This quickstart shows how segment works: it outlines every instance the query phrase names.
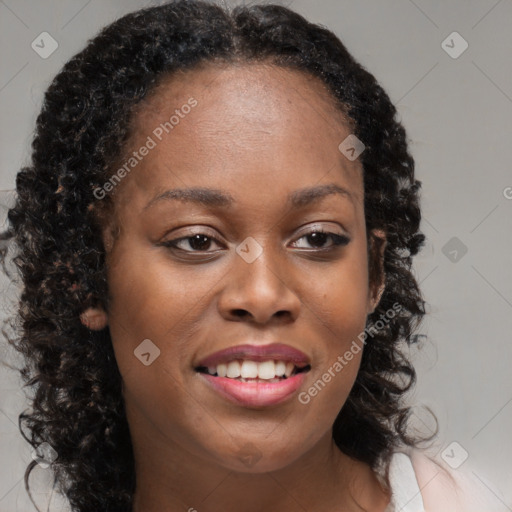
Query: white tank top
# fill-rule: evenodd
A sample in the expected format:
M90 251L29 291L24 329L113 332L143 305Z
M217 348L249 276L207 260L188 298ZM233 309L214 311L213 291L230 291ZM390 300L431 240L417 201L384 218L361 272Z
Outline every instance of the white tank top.
M389 468L389 480L391 491L391 502L384 512L425 512L423 501L411 460L406 453L397 452L392 455Z

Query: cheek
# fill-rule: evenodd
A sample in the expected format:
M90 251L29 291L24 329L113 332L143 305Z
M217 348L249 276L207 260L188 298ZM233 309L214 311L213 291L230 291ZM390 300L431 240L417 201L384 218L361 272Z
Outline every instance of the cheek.
M180 360L187 360L190 354L185 342L195 331L198 325L197 317L209 295L209 291L222 276L212 268L204 270L198 278L199 266L187 268L175 264L171 265L163 249L138 250L125 244L117 249L123 253L109 269L108 274L110 301L108 314L112 340L119 366L131 367L134 359L134 350L146 339L151 340L161 352L161 360L165 360L167 365L178 365Z
M310 409L320 421L328 423L333 421L346 400L357 376L364 346L361 337L366 325L368 300L368 277L366 253L366 245L360 244L343 259L328 272L324 270L311 278L307 306L310 311L309 318L316 324L317 332L324 341L324 348L318 355L318 363L312 379L312 384L299 399L306 409Z
M132 414L131 420L141 417L151 418L159 425L173 424L173 437L186 439L186 425L201 424L201 407L192 407L183 372L184 361L190 361L192 348L185 342L197 331L197 315L203 306L210 289L214 286L216 279L205 271L203 279L198 279L197 274L189 279L183 267L173 266L160 250L143 250L119 244L119 251L123 253L109 269L108 278L110 296L109 325L116 360L123 379L123 392L128 414ZM150 353L146 359L147 365L143 362L145 353ZM215 425L209 425L212 432Z
M313 318L325 332L329 347L338 351L344 350L346 345L350 345L352 338L364 331L368 312L368 274L366 254L366 246L362 243L358 243L336 264L331 266L328 270L322 269L317 272L310 272L311 277L308 281L309 288L307 293L303 293L307 308L311 310Z

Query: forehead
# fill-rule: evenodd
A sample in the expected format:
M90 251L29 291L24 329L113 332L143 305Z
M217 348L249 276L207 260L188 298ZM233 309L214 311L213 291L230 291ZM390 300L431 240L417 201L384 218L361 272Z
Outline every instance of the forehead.
M167 186L202 185L205 178L212 179L217 186L240 179L242 169L246 178L255 172L282 191L283 186L289 190L315 184L325 175L336 172L345 188L351 188L355 196L363 196L360 161L350 161L341 154L337 146L351 133L351 122L346 118L321 80L299 71L263 63L241 64L211 64L163 78L149 96L139 104L132 117L132 134L128 143L128 155L151 137L155 143L128 181L142 190L155 192ZM184 108L192 99L197 104L192 108Z
M225 108L242 108L265 114L270 123L274 119L272 113L280 114L286 111L291 113L294 107L302 110L308 104L319 116L325 116L328 123L339 122L348 127L349 123L341 113L335 99L322 81L317 77L306 72L277 65L269 62L215 63L209 62L189 70L182 70L161 78L158 84L138 107L138 121L143 123L145 119L151 119L151 114L166 108L183 98L194 93L196 98L207 100ZM308 115L308 111L303 111L303 115Z

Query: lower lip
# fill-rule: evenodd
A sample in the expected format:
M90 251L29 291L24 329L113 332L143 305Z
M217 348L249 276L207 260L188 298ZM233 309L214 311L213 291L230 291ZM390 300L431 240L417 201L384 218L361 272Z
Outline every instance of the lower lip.
M292 397L305 380L307 372L303 372L274 383L256 382L242 382L234 379L223 377L215 377L209 374L203 373L199 373L213 388L230 401L243 406L270 406L282 403Z

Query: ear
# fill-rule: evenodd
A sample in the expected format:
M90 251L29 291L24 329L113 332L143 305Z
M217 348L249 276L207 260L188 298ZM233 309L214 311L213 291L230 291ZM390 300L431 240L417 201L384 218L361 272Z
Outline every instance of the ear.
M101 330L105 328L108 324L108 317L106 312L100 307L93 308L91 307L81 313L80 318L83 325L92 330Z
M369 265L370 269L369 273L370 287L370 294L368 302L368 314L373 313L379 303L385 288L385 282L386 278L384 270L384 254L387 243L386 235L384 231L379 229L375 229L371 231L370 238L370 246L368 251L370 259Z

